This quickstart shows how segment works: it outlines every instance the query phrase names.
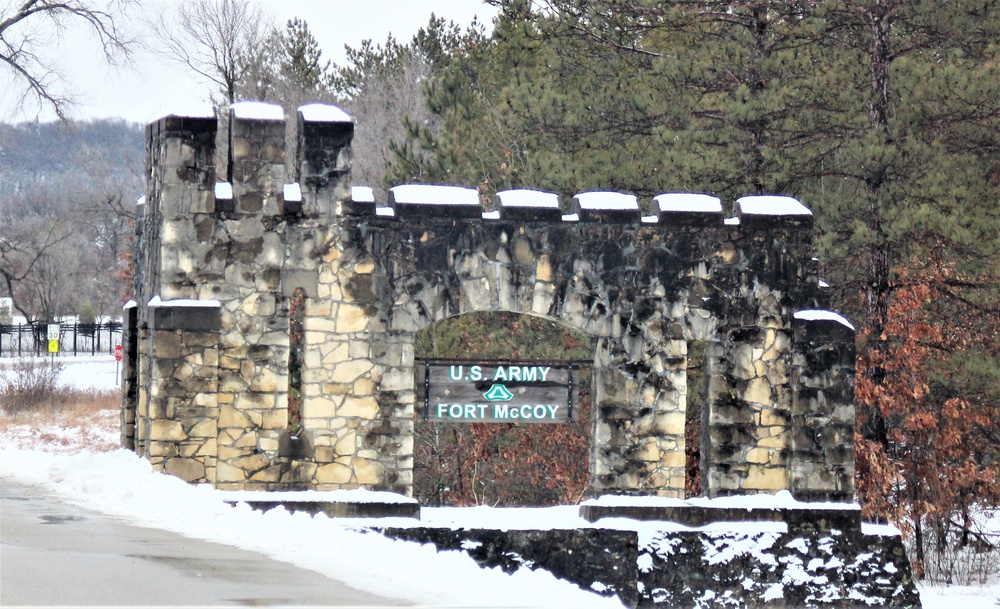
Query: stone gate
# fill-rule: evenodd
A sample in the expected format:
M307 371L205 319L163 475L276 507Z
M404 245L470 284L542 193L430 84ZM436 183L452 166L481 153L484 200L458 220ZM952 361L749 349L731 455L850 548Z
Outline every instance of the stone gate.
M685 420L689 408L701 414L701 485L708 496L790 491L799 499L853 500L854 329L828 306L814 256L812 213L788 197L744 197L730 205L708 195L664 194L645 202L623 193L592 192L568 196L532 191L504 191L487 200L473 189L420 185L396 186L385 202L350 184L352 119L332 106L307 105L298 110L294 175L285 175L285 119L279 107L244 101L231 107L229 140L233 161L232 183L219 182L213 165L216 119L169 115L147 126L147 190L137 227L135 302L126 307L122 443L167 473L220 488L277 490L363 488L412 493L415 403L414 336L419 329L450 316L477 311L509 311L550 318L594 337L590 492L684 497ZM688 350L695 343L705 350L705 392L688 394Z

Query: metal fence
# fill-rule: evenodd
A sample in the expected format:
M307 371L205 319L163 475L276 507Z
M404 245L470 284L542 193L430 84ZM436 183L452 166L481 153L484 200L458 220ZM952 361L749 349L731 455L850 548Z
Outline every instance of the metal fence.
M86 324L82 323L60 323L59 355L106 355L113 354L115 346L122 343L122 323L118 321L107 322ZM42 356L48 354L48 324L43 323L35 324L0 324L0 357Z

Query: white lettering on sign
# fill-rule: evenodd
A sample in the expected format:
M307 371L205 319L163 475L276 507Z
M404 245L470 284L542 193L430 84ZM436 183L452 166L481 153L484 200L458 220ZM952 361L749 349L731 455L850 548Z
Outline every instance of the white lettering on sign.
M533 405L512 406L505 404L494 404L494 418L499 419L532 419L536 420L555 419L559 406L557 405Z
M561 406L555 404L539 405L530 405L512 406L508 404L493 404L492 418L496 419L519 420L555 420L558 411ZM469 420L479 420L487 418L487 404L452 404L440 403L436 405L437 419L445 418Z
M470 381L478 381L483 380L483 376L481 366L476 365L469 368L468 377L463 374L464 367L460 365L456 366L452 365L449 370L449 378L453 381L459 381L463 380Z
M531 366L501 366L496 368L492 381L544 382L551 367ZM453 380L457 380L452 376Z

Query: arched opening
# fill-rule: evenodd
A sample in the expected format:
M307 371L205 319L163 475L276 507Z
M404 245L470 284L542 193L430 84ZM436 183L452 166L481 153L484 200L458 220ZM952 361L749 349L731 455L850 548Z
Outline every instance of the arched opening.
M591 370L593 354L592 338L548 318L511 312L473 312L439 321L419 331L415 337L415 375L421 379L424 363L431 361L461 361L487 363L503 361L572 363L574 368L574 406L571 420L560 423L496 422L439 422L425 420L420 407L416 408L414 447L414 496L423 505L464 505L539 506L579 502L588 489L591 429ZM422 403L421 381L416 382L418 404Z

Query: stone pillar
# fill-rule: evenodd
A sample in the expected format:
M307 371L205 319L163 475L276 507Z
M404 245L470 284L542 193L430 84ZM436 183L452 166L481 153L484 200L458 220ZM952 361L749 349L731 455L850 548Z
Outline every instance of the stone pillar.
M854 383L856 350L854 329L843 317L828 311L807 310L796 313L794 321L794 362L791 449L790 461L791 493L799 500L852 501L854 492L854 428L855 424Z
M594 369L594 424L591 443L591 495L607 493L652 495L683 498L685 476L686 341L681 340L667 340L657 344L652 364L653 370L640 381L632 378L601 356L599 347Z
M158 415L150 403L154 356L150 336L148 303L155 297L178 298L194 298L198 280L194 277L195 265L190 249L198 243L193 228L192 214L211 208L215 178L214 146L217 123L215 117L189 117L170 115L148 125L145 131L147 148L146 171L146 194L137 204L134 285L136 305L133 313L135 320L125 353L127 374L123 378L123 417L130 417L129 411L135 409L133 449L140 455L148 455L152 419Z
M318 104L309 104L299 108L297 115L297 127L296 178L303 192L303 214L327 218L351 210L342 208L351 200L350 162L354 125L350 116L333 106ZM363 211L370 213L370 203Z
M288 464L277 462L282 435L286 433L289 342L288 300L281 293L281 272L287 249L278 231L290 228L281 224L285 178L284 153L285 122L281 107L257 102L239 102L230 108L230 147L233 165L232 202L221 214L213 236L213 258L222 261L222 275L207 283L202 298L214 297L221 301L219 377L218 462L216 472L217 487L229 489L267 489L289 470Z
M138 382L138 354L139 350L138 329L138 309L134 301L126 305L123 309L122 337L123 357L121 364L122 374L122 398L120 438L121 446L129 450L135 450L135 426L139 391Z
M297 159L298 177L303 194L303 215L316 218L318 262L315 296L307 293L304 323L305 365L302 381L302 422L315 446L315 489L329 489L363 487L391 490L408 494L412 493L413 365L413 329L389 329L379 315L379 285L387 285L386 269L376 262L377 242L374 237L346 229L341 219L355 212L350 203L350 148L354 125L349 116L333 106L309 105L299 109ZM303 257L302 262L317 272L315 258Z
M151 369L146 420L145 453L155 470L165 472L191 482L215 482L217 422L220 416L217 405L218 376L219 303L187 301L159 302L154 300L149 307L149 337L153 358Z
M734 241L721 247L728 262L720 267L716 277L725 301L717 333L708 350L708 401L702 445L703 489L709 497L739 494L770 493L789 488L788 458L790 449L792 395L789 378L792 363L791 342L791 315L798 304L817 287L807 281L816 264L812 263L812 216L808 209L788 197L746 197L736 202L740 223L731 235Z
M181 298L197 298L197 270L205 252L200 250L195 225L198 215L213 212L215 179L214 146L217 123L215 118L196 118L168 116L150 125L146 130L151 142L150 162L152 166L148 174L147 197L143 218L143 234L146 256L141 274L145 282L135 294L140 307L140 319L146 318L144 306L154 295L166 300Z

